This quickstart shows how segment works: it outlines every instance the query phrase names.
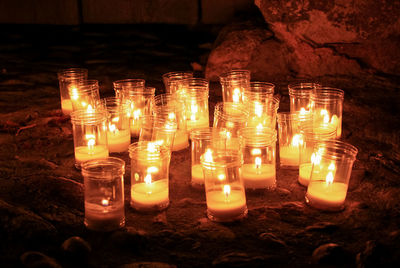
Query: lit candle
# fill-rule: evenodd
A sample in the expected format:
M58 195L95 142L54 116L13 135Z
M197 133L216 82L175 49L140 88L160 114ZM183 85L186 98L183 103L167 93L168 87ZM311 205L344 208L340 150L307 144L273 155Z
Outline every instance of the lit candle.
M311 206L318 208L327 210L340 208L344 203L346 197L347 191L347 185L344 183L334 182L335 165L332 163L328 168L328 172L326 176L325 180L314 180L309 184L306 195L306 199Z
M210 191L206 193L207 204L208 212L214 217L221 221L228 221L234 219L243 214L247 209L245 195L243 191L239 190L231 189L231 185L225 184L222 190L216 191Z
M61 105L62 111L64 115L70 115L73 110L72 103L70 99L63 99L61 103Z
M242 93L240 89L241 88L234 88L232 96L233 102L237 103L242 102Z
M242 173L241 174L243 180L246 188L255 189L260 189L271 188L275 187L276 181L276 175L275 166L272 164L263 164L260 157L255 157L255 164L244 164L241 169Z
M151 173L146 175L144 183L137 183L132 186L131 195L131 206L139 210L144 210L151 209L155 207L163 206L167 206L169 202L168 185L168 180L164 179L152 182Z
M335 115L330 116L329 112L325 109L321 109L319 112L319 121L317 118L317 123L318 123L323 126L328 127L335 129L337 129L337 132L336 137L340 137L341 135L341 124L339 119L337 115L333 114ZM319 131L323 130L323 128L322 127Z
M119 153L127 151L129 147L131 138L130 133L128 129L118 130L114 124L109 124L109 129L107 133L108 146L109 152L114 153Z
M204 185L204 178L203 169L201 165L202 164L196 164L191 167L191 183L197 185Z
M281 166L298 166L299 164L299 144L301 144L301 135L297 134L295 134L292 139L291 145L287 146L281 146L280 149L280 162Z
M130 124L130 132L132 136L139 136L141 126L140 124L140 120L139 120L142 113L140 109L137 109L133 111Z
M298 179L299 183L303 185L304 186L308 186L311 175L312 169L312 165L315 164L319 164L321 160L321 158L318 154L312 153L311 158L311 162L309 163L304 163L299 166L299 175Z
M88 160L97 159L107 158L109 156L109 152L107 146L105 145L95 145L96 143L94 136L94 135L90 134L86 134L87 144L87 146L81 146L75 147L75 159L78 164Z
M85 200L85 224L88 228L92 230L103 231L113 230L118 228L124 225L125 220L124 215L124 206L123 202L118 202L114 204L107 199L102 199L100 203L99 200Z
M177 130L175 133L172 150L174 151L178 151L186 148L189 146L188 137L188 133L185 131L181 130Z

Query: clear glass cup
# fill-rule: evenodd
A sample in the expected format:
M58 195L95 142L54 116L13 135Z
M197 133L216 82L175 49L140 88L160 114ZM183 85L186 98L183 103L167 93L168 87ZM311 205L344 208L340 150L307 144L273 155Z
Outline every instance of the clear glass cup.
M312 91L311 96L311 111L313 115L314 124L325 125L323 124L328 124L337 129L337 133L336 137L339 138L341 137L342 129L342 116L344 96L344 91L340 89L327 87L320 87Z
M72 112L71 117L72 128L73 132L75 160L75 165L79 170L82 163L89 160L108 158L109 152L107 144L107 113L102 109L99 110L93 110L92 112L88 112L85 110L80 110Z
M100 101L99 84L97 80L83 80L75 87L69 87L69 93L71 100L73 111L84 109L93 109L97 105L98 105Z
M271 97L273 98L268 98L261 101L257 99L254 100L250 98L246 101L246 105L249 116L247 121L245 125L249 127L268 128L275 129L276 127L277 113L279 106L280 101L278 97Z
M158 116L154 115L148 115L143 117L141 121L141 128L139 137L139 141L150 141L154 142L159 145L163 145L169 149L172 153L172 148L177 127L176 118L169 118L167 113L166 115L159 114Z
M122 99L122 91L123 87L128 88L134 89L137 88L141 89L145 88L145 80L143 79L121 79L123 80L118 80L113 82L113 87L115 92L115 96L118 98Z
M189 147L187 127L186 122L187 122L186 118L185 105L177 98L175 94L165 93L167 94L162 94L155 96L154 101L154 114L157 116L163 116L167 115L172 121L175 117L177 124L177 130L175 134L173 146L172 151L179 151Z
M293 83L288 85L288 88L290 100L290 110L293 114L293 112L309 113L311 108L311 95L312 91L320 87L321 87L321 85L317 83L307 83L301 82L303 83Z
M205 186L207 209L207 215L210 220L220 222L231 222L245 217L248 211L246 203L246 199L244 187L240 174L240 170L242 163L241 153L239 151L229 150L221 150L213 148L207 150L201 157L201 162L203 169L205 181Z
M180 82L185 79L194 77L193 76L193 72L189 71L172 71L174 72L169 72L162 75L163 82L166 90L166 93L173 93L180 89Z
M337 140L327 140L321 142L316 149L318 161L313 163L310 180L305 198L307 204L318 209L330 211L338 211L343 209L346 197L353 164L356 158L358 152L357 148L350 144Z
M251 100L252 101L257 101L263 103L267 102L269 99L273 98L275 86L274 84L266 82L252 81L254 82L250 82L250 87L245 90L244 93L244 97L245 101Z
M276 186L276 148L277 134L275 129L261 129L254 127L247 127L240 130L241 148L244 163L241 169L241 175L246 189L274 189Z
M73 111L71 99L69 93L69 88L76 88L80 81L88 79L88 70L83 68L69 68L61 70L57 73L59 82L60 93L61 103L61 108L64 115L70 115Z
M189 133L192 129L199 128L209 127L209 108L208 104L209 90L209 83L206 79L200 78L190 78L182 80L181 84L181 88L175 93L178 99L185 105L185 109L187 122L187 130Z
M131 161L131 207L139 211L158 211L167 208L169 204L169 173L170 151L167 147L158 145L154 142L144 141L140 141L130 145L129 150Z
M250 88L250 70L232 70L223 74L219 77L222 88L222 92L223 102L243 103L244 99L244 92Z
M110 153L120 153L127 152L129 146L131 142L131 138L129 124L130 120L129 119L127 110L126 106L122 105L122 101L116 97L109 97L101 100L103 101L107 111L107 134L108 148Z
M132 137L138 137L140 132L140 122L142 117L147 115L151 115L153 107L155 92L155 87L133 87L130 85L127 86L123 85L122 88L122 96L123 102L127 107L128 115L130 119L130 131Z
M112 231L125 226L124 196L124 184L125 162L119 158L109 157L110 158L91 160L87 161L82 164L82 174L84 178L84 187L85 215L84 224L88 229L96 231Z

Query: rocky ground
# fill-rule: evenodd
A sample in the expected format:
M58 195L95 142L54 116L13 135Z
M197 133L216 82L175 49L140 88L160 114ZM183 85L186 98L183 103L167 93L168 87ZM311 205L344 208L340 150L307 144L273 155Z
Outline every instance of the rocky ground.
M288 170L277 170L277 190L265 192L247 192L248 217L242 221L229 224L218 224L207 220L204 191L190 187L190 149L173 153L170 171L170 208L158 214L139 214L129 207L130 166L128 154L120 155L128 163L125 179L126 213L126 228L110 233L97 233L86 230L83 224L83 176L74 168L73 145L70 120L61 115L56 71L62 68L77 66L89 68L89 77L100 80L102 97L112 95L112 81L129 77L146 79L147 84L157 87L157 94L163 91L161 75L168 71L194 69L201 75L216 36L214 27L209 29L154 25L150 26L87 26L83 28L34 26L1 26L0 55L0 230L1 237L0 262L2 267L24 266L29 267L196 267L219 266L248 267L282 266L299 267L307 266L354 267L398 266L400 262L400 112L399 79L395 76L372 74L354 77L344 75L316 77L312 79L345 89L342 139L360 148L353 170L345 210L335 213L326 213L308 207L304 201L305 188L297 183L297 172ZM281 95L281 110L288 110L287 84L302 78L290 76L285 80L277 81L277 93ZM219 83L211 83L210 96L210 111L221 98Z

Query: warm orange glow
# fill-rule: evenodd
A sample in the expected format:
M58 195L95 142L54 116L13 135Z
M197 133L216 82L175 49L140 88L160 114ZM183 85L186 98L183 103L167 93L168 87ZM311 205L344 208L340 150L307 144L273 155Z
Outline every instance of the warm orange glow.
M235 88L233 91L233 97L232 95L233 101L233 102L238 103L240 101L241 93L240 89L239 88Z
M251 154L255 156L257 155L261 155L261 149L257 148L253 148L255 149L252 149Z
M148 185L150 185L152 183L152 179L151 174L147 174L144 179L144 182Z
M219 174L218 177L219 180L221 181L225 180L225 174Z
M113 124L109 124L109 131L115 134L117 130L115 125Z
M329 172L328 173L326 177L326 183L329 185L333 183L334 178L332 173L331 171Z
M149 142L147 148L148 152L153 153L155 153L157 151L156 146L156 144L152 142Z
M211 162L209 163L213 162L212 150L211 149L207 149L204 155L204 158L206 162Z
M255 160L255 165L256 169L259 169L261 167L262 161L260 157L256 157Z
M72 96L71 94L71 99L76 100L79 98L78 91L76 87L73 87L71 90Z
M302 136L299 134L295 134L292 139L291 145L295 147L297 147L303 143Z
M105 199L102 199L102 205L104 206L108 206L109 204L109 200Z
M147 172L150 173L156 173L160 170L156 167L154 166L147 168Z
M259 102L255 102L255 114L259 117L263 116L262 115L263 107Z
M231 191L231 189L230 185L224 185L223 189L226 199L228 199Z

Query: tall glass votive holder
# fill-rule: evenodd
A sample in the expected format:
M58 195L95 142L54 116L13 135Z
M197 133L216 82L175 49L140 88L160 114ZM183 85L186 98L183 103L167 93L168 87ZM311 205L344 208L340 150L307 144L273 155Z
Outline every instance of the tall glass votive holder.
M227 139L226 143L228 149L233 149L240 150L239 134L239 130L245 126L249 116L248 112L243 104L239 103L227 102L220 102L215 105L214 112L214 118L213 127L217 129L222 129L225 134Z
M277 118L278 125L279 147L280 167L288 169L298 169L299 165L299 147L302 142L302 137L300 133L300 125L310 121L312 117L310 114L302 115L299 113L279 112Z
M92 109L99 104L100 99L99 88L99 84L97 80L81 80L78 85L69 88L69 94L71 98L72 105L73 111L84 109Z
M209 83L206 79L200 78L191 78L182 80L182 88L176 92L177 97L185 104L185 108L187 124L187 130L189 133L192 129L199 128L209 127L209 108L208 104L209 90Z
M83 110L74 111L71 115L71 119L73 132L74 144L75 164L76 168L80 169L82 163L89 160L108 158L109 152L107 144L107 113L102 109L99 110L94 110L90 112Z
M128 148L131 142L131 137L130 133L128 112L127 111L126 106L122 105L122 101L116 97L110 97L103 99L107 112L107 138L108 148L110 153L119 153L128 152Z
M320 87L321 87L321 85L317 83L307 83L301 82L303 83L293 83L288 85L288 88L290 100L290 109L291 113L298 112L305 114L305 113L309 113L311 108L311 95L312 91Z
M167 93L155 96L154 101L154 114L158 117L167 115L170 120L176 120L177 126L177 130L176 130L173 144L172 151L179 151L184 149L189 146L186 115L184 103L174 94Z
M145 87L145 80L143 79L121 79L123 80L118 80L113 82L113 88L115 92L115 96L120 99L122 99L123 95L122 93L123 87L128 88L135 88L144 89Z
M247 127L240 130L241 146L244 164L241 169L241 175L246 189L250 189L254 190L261 189L274 189L276 186L276 147L277 135L275 129L261 129L253 127Z
M250 86L244 91L244 97L245 101L249 100L256 101L263 103L269 99L273 98L274 93L275 85L271 83L266 82L252 81L254 82L250 82Z
M130 119L130 128L131 136L138 138L140 131L140 121L143 116L150 115L152 114L152 110L154 99L155 91L155 87L133 87L129 85L127 86L123 85L122 92L123 97L123 102L127 107L128 115Z
M320 87L312 91L311 96L311 111L313 114L313 119L315 124L323 125L328 124L337 129L336 137L339 138L341 137L342 129L342 116L344 95L344 91L340 89L327 87Z
M308 186L306 195L305 197L306 203L315 208L328 211L338 211L343 209L346 197L353 164L356 158L358 152L357 148L350 144L337 140L327 140L320 143L317 147L316 152L318 152L319 161L312 166L311 178Z
M162 145L166 147L172 152L172 149L175 135L177 128L176 118L169 118L168 115L163 115L157 115L159 116L153 115L144 116L141 121L141 128L139 137L139 141L148 141L153 142L159 145Z
M144 141L140 141L130 145L129 151L131 160L131 207L139 211L158 211L167 208L169 204L169 173L170 151L167 147L158 145L154 142Z
M258 127L259 129L266 128L276 129L277 112L279 105L280 101L278 97L273 97L261 100L257 99L252 99L251 97L247 99L245 106L246 105L249 115L249 117L246 123L246 126L251 127Z
M191 185L194 187L204 187L204 178L203 169L201 163L201 156L205 154L206 151L211 149L211 144L213 133L213 127L208 127L204 128L199 128L195 129L190 133L191 143Z
M300 126L300 133L302 142L299 145L299 171L298 182L304 186L308 186L311 175L312 165L314 164L318 164L319 158L317 157L318 153L315 150L319 144L319 142L323 142L324 140L335 139L336 135L336 129L329 125L321 126L319 125L315 127L311 122Z
M181 86L180 82L185 79L192 78L193 76L193 72L189 71L172 71L174 72L169 72L162 75L163 82L166 90L166 93L173 93L180 89L182 87Z
M225 73L220 76L220 80L222 91L223 102L243 103L245 91L250 88L250 70L232 70Z
M84 220L84 224L88 229L96 231L112 231L125 226L124 196L124 184L125 162L119 158L109 157L109 158L86 161L82 165L82 174L84 178L85 219Z
M69 88L74 88L76 89L80 81L87 79L88 75L88 70L83 68L70 68L61 70L57 73L59 82L60 93L61 103L61 108L64 115L70 115L73 110L72 105L71 99L69 93Z
M205 182L205 186L207 209L207 215L210 220L221 222L231 222L245 217L248 211L246 203L245 189L240 174L240 169L242 162L241 152L232 150L221 150L212 148L207 150L201 157L201 162L203 169Z

